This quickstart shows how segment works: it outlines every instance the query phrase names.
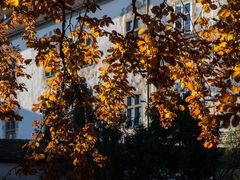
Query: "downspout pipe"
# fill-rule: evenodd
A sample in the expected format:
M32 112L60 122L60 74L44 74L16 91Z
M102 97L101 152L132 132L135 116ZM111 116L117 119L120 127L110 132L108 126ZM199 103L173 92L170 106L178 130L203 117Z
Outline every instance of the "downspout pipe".
M150 0L146 0L146 14L150 13L149 12L149 6Z

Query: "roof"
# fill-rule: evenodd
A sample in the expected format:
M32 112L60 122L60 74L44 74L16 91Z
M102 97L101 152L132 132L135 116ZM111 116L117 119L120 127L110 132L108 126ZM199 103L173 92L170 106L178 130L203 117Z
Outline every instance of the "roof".
M24 26L22 25L18 25L18 26L14 28L16 29L11 29L7 32L7 36L9 37L13 37L15 35L21 32ZM82 8L83 2L87 1L85 0L76 0L73 6L72 5L73 10L76 10ZM40 26L46 23L52 22L50 21L52 20L47 20L42 16L38 18L37 22L37 26ZM9 11L4 11L0 9L0 19L6 18L7 21L7 18L11 12ZM97 0L97 2L102 2L107 0Z

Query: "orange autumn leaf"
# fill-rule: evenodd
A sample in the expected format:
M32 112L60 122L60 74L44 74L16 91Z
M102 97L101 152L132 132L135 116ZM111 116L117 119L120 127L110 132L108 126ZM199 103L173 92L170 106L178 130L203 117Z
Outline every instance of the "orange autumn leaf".
M186 110L185 109L185 107L183 105L179 105L179 109L182 111Z

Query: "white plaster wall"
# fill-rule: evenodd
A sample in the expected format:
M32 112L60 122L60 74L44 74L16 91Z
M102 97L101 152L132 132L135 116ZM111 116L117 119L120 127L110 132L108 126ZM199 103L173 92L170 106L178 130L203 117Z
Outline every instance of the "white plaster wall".
M133 12L127 12L123 15L122 13L124 9L126 12L127 7L131 6L131 0L123 0L119 1L115 0L116 1L110 1L107 3L102 5L101 7L102 11L100 11L94 14L95 15L93 16L100 17L106 14L111 17L114 23L114 24L107 28L108 31L116 30L118 32L122 34L126 33L125 32L125 23L129 20L133 18L132 13ZM87 80L89 85L92 87L98 83L99 72L98 69L102 66L101 61L99 64L95 65L89 66L81 70L81 74L85 76ZM139 76L134 76L130 73L128 78L130 83L130 84L136 88L136 93L142 95L142 100L146 101L147 99L147 88L145 80ZM111 48L111 44L108 39L108 38L104 37L106 38L100 38L99 41L99 45L100 49L104 52L105 55L103 57L107 54L107 50L110 46ZM146 108L146 104L142 103L142 122L145 127L147 125L145 113ZM151 3L158 4L162 1L160 0L153 0L149 2ZM146 7L142 7L144 8L140 10L146 13ZM147 2L143 0L138 1L142 3L146 2L145 3Z
M34 131L32 124L34 120L41 120L41 114L32 111L33 105L35 103L37 103L37 99L42 93L46 87L45 80L46 80L45 75L43 68L36 67L34 60L37 54L37 53L34 49L26 48L26 45L22 38L20 34L18 34L10 39L13 45L19 47L22 55L24 59L33 59L30 65L25 66L25 72L31 76L31 79L21 78L18 79L18 82L25 84L28 91L20 92L18 94L18 100L20 104L21 108L18 112L23 117L22 121L17 123L16 138L19 139L32 139L32 134ZM52 22L47 23L37 28L37 37L41 37L47 34L54 29L61 26L61 24L56 24ZM5 123L0 122L0 138L5 138L5 132L4 127Z
M41 68L37 68L33 60L32 65L27 66L25 70L28 74L33 77L29 80L23 79L19 79L19 82L25 83L28 91L19 93L18 98L22 109L18 112L23 116L23 120L18 123L17 138L24 139L31 139L31 135L33 131L32 122L36 119L41 119L41 115L37 113L32 112L33 105L46 87L45 83L44 70ZM116 30L121 33L124 33L125 20L131 18L131 12L129 12L122 14L123 10L128 8L127 7L131 4L131 0L111 0L101 3L100 6L102 10L95 13L90 16L100 17L106 14L112 18L114 24L107 28L108 31ZM89 85L93 87L98 81L99 72L98 70L100 66L102 66L101 62L95 65L89 66L83 69L80 73L85 76ZM35 59L36 53L33 49L27 49L20 35L17 35L11 38L12 45L18 45L24 58L27 59ZM129 82L136 88L136 92L141 92L144 101L147 99L146 88L146 82L140 77L134 77L133 75L129 75ZM61 24L56 24L53 22L49 22L42 25L37 28L37 33L38 37L41 37L58 27L61 27ZM107 37L99 38L99 48L103 51L105 55L103 57L107 54L107 50L111 45ZM151 7L154 5L158 5L163 0L149 0L149 12L151 15ZM200 10L194 5L193 0L189 0L193 3L192 12L194 18L198 15ZM4 123L0 122L0 138L4 138L4 130L3 125ZM74 25L76 23L76 19L73 16L72 20ZM147 3L147 0L138 0L142 3ZM176 3L176 0L172 0L172 4ZM146 12L143 7L140 11ZM145 107L143 105L143 113Z
M40 114L39 114L32 112L33 103L36 103L37 98L41 93L44 88L43 74L43 70L40 68L36 68L35 64L33 63L32 63L28 66L26 66L25 72L33 77L29 80L21 78L17 79L19 83L23 83L25 84L28 91L20 92L18 92L18 100L20 104L21 108L18 112L23 118L22 121L18 122L17 123L16 138L21 139L31 139L33 130L32 124L33 120L38 119L40 118ZM34 59L36 53L31 49L22 49L21 53L25 59ZM1 122L0 127L0 138L5 138L5 129L4 127L5 123ZM24 43L22 41L19 37L13 44L17 43L22 44Z
M18 111L23 117L22 121L18 123L17 138L20 139L30 139L33 137L31 135L33 131L32 122L36 119L41 119L41 115L37 113L32 112L33 105L46 87L45 83L44 70L41 68L37 68L33 60L32 65L27 66L25 70L28 74L33 77L29 80L23 79L19 79L19 82L25 83L28 90L27 92L22 92L18 94L18 99L22 109ZM113 19L114 24L107 28L109 31L116 30L121 33L122 33L124 22L120 16L122 12L123 8L127 8L131 4L131 0L110 0L106 2L99 5L102 10L91 15L97 17L101 17L106 14ZM98 83L98 79L99 73L98 68L102 65L100 61L100 63L96 65L89 66L83 69L81 73L85 76L89 85L92 86ZM35 59L36 53L33 49L26 48L26 46L21 37L21 35L17 35L13 37L12 36L11 41L13 45L18 45L24 58L27 59ZM58 27L61 27L61 24L55 24L54 22L50 22L37 27L37 33L38 37L41 37ZM144 80L139 77L136 78L131 75L130 80L136 88L138 92L142 92L143 100L146 100L146 88ZM102 51L106 54L108 49L111 45L107 37L99 39L99 46ZM0 122L0 138L4 138L4 132L3 125L4 123ZM158 4L163 0L150 0L150 4ZM73 16L73 24L77 22ZM146 0L138 0L143 3ZM129 11L128 15L132 13Z

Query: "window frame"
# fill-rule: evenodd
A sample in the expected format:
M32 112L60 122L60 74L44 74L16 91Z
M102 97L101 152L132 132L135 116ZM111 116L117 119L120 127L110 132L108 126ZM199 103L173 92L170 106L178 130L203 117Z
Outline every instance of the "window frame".
M132 96L130 96L126 97L125 103L126 105L126 126L129 128L133 128L138 127L143 125L143 106L142 99L143 97L141 93L137 93ZM130 117L129 119L129 110L132 110L133 117ZM130 103L129 105L129 98L133 99L133 103ZM138 96L139 98L138 102L136 102L136 99ZM137 113L139 116L136 120ZM140 112L139 110L140 108Z
M174 10L176 13L181 13L187 16L189 15L189 28L191 29L187 30L185 29L186 25L185 24L187 20L187 19L185 20L181 18L177 18L181 20L181 28L177 28L185 34L191 33L193 30L192 24L191 21L193 16L192 13L192 7L193 5L191 1L185 1L185 2L178 4L175 5ZM189 10L187 14L185 11L186 11L186 8L185 8L188 3L190 7L189 6ZM179 11L177 12L176 10L179 6L180 8L180 12Z
M134 18L132 18L134 17L130 18L125 21L124 28L124 32L125 36L128 32L132 31ZM141 28L142 26L143 28L143 24L140 18L138 17L136 20L135 24L134 35L137 36L138 36L138 32ZM136 26L136 21L137 23L138 26ZM128 24L133 24L129 26Z
M5 128L3 129L5 129L4 133L5 137L5 139L16 139L17 133L17 131L18 125L16 121L10 121L5 123Z

